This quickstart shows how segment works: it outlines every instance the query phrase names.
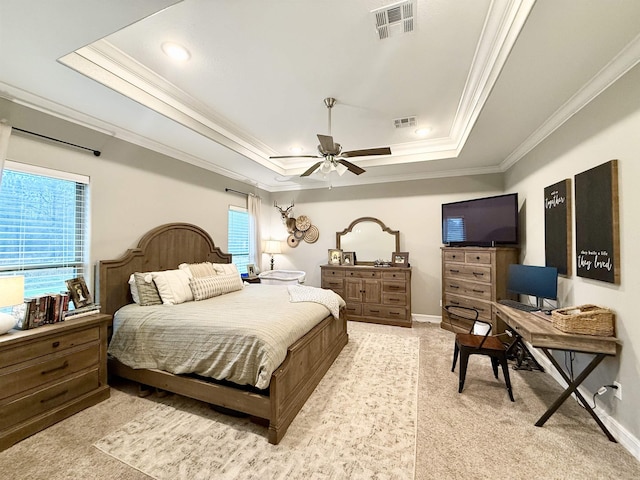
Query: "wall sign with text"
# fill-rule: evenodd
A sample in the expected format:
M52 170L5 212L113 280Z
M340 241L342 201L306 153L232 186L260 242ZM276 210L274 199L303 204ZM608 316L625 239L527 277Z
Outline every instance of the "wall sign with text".
M544 189L544 204L545 212L544 216L545 232L545 265L549 267L556 267L559 274L571 276L571 179L566 179Z
M620 284L620 253L618 179L618 160L612 160L575 176L576 246L576 261L577 275L583 277L616 284Z

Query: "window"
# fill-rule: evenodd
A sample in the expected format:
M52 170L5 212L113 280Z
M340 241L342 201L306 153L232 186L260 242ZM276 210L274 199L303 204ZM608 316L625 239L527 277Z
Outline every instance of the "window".
M232 254L232 261L237 267L240 273L248 272L246 266L250 261L249 216L247 209L233 206L230 206L228 213L228 253Z
M25 298L68 290L64 281L84 274L87 269L87 210L88 179L85 177L6 161L0 188L0 275L25 275Z

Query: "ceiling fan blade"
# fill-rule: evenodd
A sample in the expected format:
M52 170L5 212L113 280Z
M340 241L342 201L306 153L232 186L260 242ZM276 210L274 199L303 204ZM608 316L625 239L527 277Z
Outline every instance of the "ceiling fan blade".
M304 177L311 175L319 166L320 166L322 162L317 162L311 167L299 176Z
M323 158L317 155L286 155L284 156L271 156L268 158L272 159L291 158Z
M345 166L348 170L357 175L359 175L365 172L365 170L358 166L352 163L342 159L337 159L336 162Z
M334 137L330 136L318 134L317 136L320 143L321 148L323 152L329 153L333 153L335 148L333 138Z
M387 155L391 155L391 149L388 147L384 147L380 148L376 148L343 152L339 155L342 157L347 157L347 158L359 156Z

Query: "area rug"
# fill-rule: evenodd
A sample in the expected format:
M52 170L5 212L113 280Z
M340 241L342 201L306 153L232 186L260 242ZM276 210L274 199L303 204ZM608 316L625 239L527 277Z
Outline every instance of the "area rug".
M170 396L157 403L146 413L95 443L95 447L157 480L172 479L408 479L414 479L417 418L417 393L419 350L419 339L413 336L372 333L356 326L349 331L349 342L292 423L279 445L270 445L267 440L267 429L242 418L236 418L215 412L207 404L175 395Z

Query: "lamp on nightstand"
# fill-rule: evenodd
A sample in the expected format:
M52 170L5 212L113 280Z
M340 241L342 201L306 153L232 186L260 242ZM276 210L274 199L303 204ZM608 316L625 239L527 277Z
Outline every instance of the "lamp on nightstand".
M18 305L23 303L24 299L24 276L13 276L11 277L0 277L0 308ZM0 312L0 335L4 334L14 327L16 323L16 319L10 314Z
M270 270L274 270L274 259L273 254L281 254L281 242L276 240L266 240L265 245L264 253L271 254L270 265Z

